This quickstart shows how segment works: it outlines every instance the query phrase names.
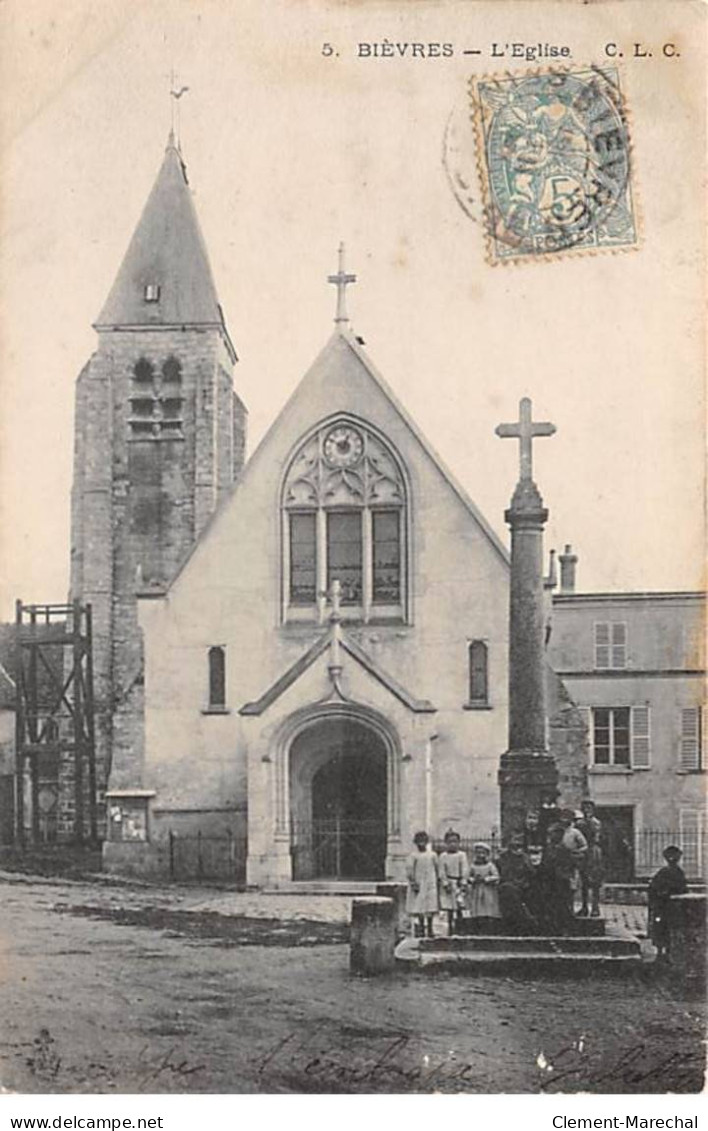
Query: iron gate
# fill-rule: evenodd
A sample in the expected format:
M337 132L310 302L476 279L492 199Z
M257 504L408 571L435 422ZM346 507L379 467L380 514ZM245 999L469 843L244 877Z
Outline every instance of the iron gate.
M365 879L384 879L387 838L384 822L374 820L356 820L334 817L307 822L293 821L291 828L291 850L294 879L303 880L317 878Z

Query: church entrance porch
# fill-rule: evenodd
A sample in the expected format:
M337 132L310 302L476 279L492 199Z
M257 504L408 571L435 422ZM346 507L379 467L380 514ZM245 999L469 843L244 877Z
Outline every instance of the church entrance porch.
M388 761L386 744L380 735L364 722L348 717L335 717L318 720L299 733L290 745L290 794L292 878L296 880L325 879L373 880L385 879L388 825Z

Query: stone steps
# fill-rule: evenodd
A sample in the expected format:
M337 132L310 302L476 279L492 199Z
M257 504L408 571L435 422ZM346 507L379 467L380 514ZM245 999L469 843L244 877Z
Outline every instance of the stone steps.
M377 895L378 881L318 880L311 881L287 881L262 889L261 894L266 895L344 896L368 896Z
M420 952L473 953L477 952L538 955L577 954L602 954L607 955L640 953L640 944L634 938L609 936L601 937L545 936L495 936L452 936L417 940Z
M630 936L613 935L604 937L495 936L456 936L427 939L404 939L396 949L396 961L399 968L432 972L445 971L463 974L520 972L531 976L566 973L582 975L600 972L623 972L639 969L642 965L641 949L638 941Z
M509 929L508 924L504 924L502 920L498 920L497 925L491 926L487 920L483 926L478 928L477 922L472 918L464 919L462 926L459 930L459 936L467 938L502 936L500 937L511 937L512 933ZM604 937L606 929L606 920L601 917L575 917L569 921L566 936L597 937ZM537 937L545 937L541 931L536 931ZM523 928L514 934L524 935ZM527 937L532 937L532 932L527 931Z

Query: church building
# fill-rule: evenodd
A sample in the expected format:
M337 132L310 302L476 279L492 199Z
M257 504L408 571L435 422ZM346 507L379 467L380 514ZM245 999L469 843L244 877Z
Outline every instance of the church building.
M72 596L93 603L98 760L106 791L106 866L139 871L163 870L168 834L217 833L247 839L249 883L271 883L335 872L343 877L399 876L415 829L489 831L498 821L497 766L507 735L508 552L466 493L450 474L379 373L350 327L346 306L348 276L340 249L334 327L322 327L323 349L244 468L246 411L232 385L236 357L214 286L180 151L170 139L159 175L97 324L99 347L78 380L72 542Z

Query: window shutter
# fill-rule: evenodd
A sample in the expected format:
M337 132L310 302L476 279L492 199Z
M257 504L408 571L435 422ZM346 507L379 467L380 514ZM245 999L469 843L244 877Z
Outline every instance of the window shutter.
M627 650L627 630L625 622L614 622L611 627L612 633L611 666L613 669L626 668Z
M685 773L700 770L700 707L691 707L681 709L680 718L679 768Z
M631 728L632 768L637 769L645 769L650 767L651 763L650 730L650 708L646 706L632 706L631 711Z
M699 877L702 873L703 851L703 840L705 833L705 814L703 810L695 808L680 808L679 813L680 846L684 854L681 864L687 876L693 878Z
M600 669L606 669L610 667L610 626L609 622L596 622L594 627L595 663L595 668Z
M588 762L592 764L593 758L593 728L592 711L590 707L584 706L579 706L578 711L587 730L587 738Z

